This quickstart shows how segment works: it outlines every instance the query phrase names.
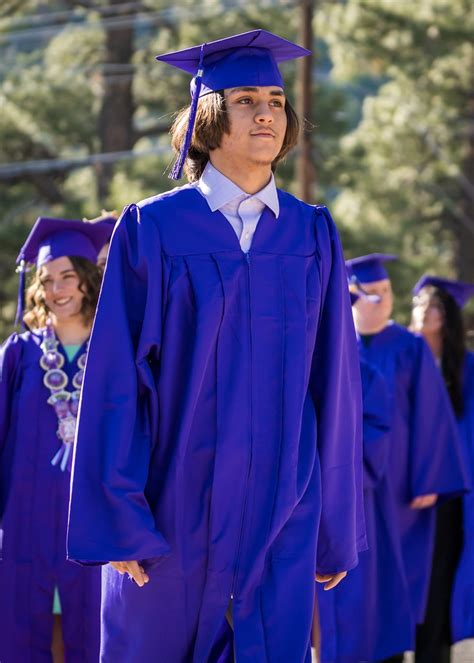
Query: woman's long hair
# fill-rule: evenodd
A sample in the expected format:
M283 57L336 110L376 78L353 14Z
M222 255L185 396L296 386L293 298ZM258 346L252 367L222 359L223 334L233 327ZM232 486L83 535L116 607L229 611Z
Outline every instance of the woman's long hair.
M96 265L85 258L73 256L68 256L71 263L79 278L79 289L84 295L81 310L81 314L86 325L91 324L95 313L101 285L102 276L100 271ZM32 281L26 292L26 310L23 320L30 329L36 329L44 327L49 314L44 298L44 288L41 281L42 271L41 266L35 273Z
M463 373L466 349L465 331L461 309L451 295L441 288L431 287L430 292L430 301L435 298L443 311L443 323L441 332L442 338L442 346L441 369L454 411L458 419L463 413L464 409L463 386Z

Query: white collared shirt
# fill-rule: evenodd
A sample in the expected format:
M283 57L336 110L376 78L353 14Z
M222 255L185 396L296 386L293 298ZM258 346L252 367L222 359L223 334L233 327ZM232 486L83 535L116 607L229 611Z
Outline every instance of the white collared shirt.
M242 251L246 253L250 250L254 234L259 220L266 205L278 219L280 210L277 191L273 174L268 184L258 192L251 195L246 193L213 166L209 160L200 179L195 185L206 200L212 212L219 210L226 218L234 230L239 240Z

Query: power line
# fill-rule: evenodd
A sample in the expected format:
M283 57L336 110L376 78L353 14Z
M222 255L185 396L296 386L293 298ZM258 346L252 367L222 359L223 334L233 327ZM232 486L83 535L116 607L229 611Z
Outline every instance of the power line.
M191 9L183 7L174 7L152 12L138 12L126 17L119 17L105 18L100 21L99 25L107 30L112 31L129 27L138 27L162 21L175 24L181 21L199 18L209 18L225 11L243 9L248 7L248 0L234 0L230 3L226 3L225 9L218 11L214 8L207 8ZM15 44L26 41L30 42L36 40L50 38L60 33L65 29L76 31L91 29L92 24L87 22L88 14L84 12L79 23L64 23L63 25L10 31L0 36L0 44L6 44L11 43ZM260 4L261 9L276 8L287 8L295 6L295 0L263 0Z
M33 28L9 32L0 36L0 44L11 43L17 44L26 41L31 42L54 37L65 29L76 32L91 29L95 25L87 21L88 17L85 14L80 23L66 23L60 26L40 28ZM155 23L161 20L169 19L176 11L172 9L168 9L163 11L146 13L142 12L126 17L103 19L96 25L112 31L129 27L138 27Z
M147 9L143 2L128 2L109 6L85 7L74 7L76 8L60 11L35 13L24 16L0 19L0 27L7 28L10 24L14 27L24 24L29 24L34 23L39 24L44 23L53 25L58 22L65 21L74 16L79 17L88 12L92 11L99 14L116 14L134 10L136 8Z
M132 77L137 71L156 71L156 62L152 62L134 63L99 63L86 66L80 65L73 65L69 67L61 67L62 74L79 74L83 73L90 74L99 73L105 76L122 76L126 75ZM7 65L0 65L0 74L10 72L12 68ZM15 72L26 70L30 70L32 66L24 65L15 67ZM160 78L168 75L172 76L172 72L165 71L163 75L160 74Z
M133 160L148 156L165 155L172 156L171 148L166 146L156 146L156 147L138 151L131 150L125 151L91 154L78 157L50 159L36 160L12 163L0 164L0 179L11 179L11 177L74 169L102 163L113 163L118 161Z

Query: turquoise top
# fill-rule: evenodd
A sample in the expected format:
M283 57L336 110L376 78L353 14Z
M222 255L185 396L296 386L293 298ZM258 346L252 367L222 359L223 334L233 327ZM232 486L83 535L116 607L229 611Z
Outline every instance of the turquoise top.
M63 347L69 362L71 362L74 358L79 350L81 346L80 344L75 344L73 345L64 345Z

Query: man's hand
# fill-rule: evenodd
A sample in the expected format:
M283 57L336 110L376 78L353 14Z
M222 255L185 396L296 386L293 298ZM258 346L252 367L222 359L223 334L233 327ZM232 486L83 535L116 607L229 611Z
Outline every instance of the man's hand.
M127 573L131 579L133 579L139 587L143 587L145 584L149 582L149 578L142 567L138 563L137 561L121 561L119 562L110 562L111 566L121 574Z
M438 498L438 494L426 494L428 495L417 496L410 504L411 509L423 509L427 508L432 507L436 504Z
M324 587L324 591L328 591L336 587L347 575L347 571L342 572L335 574L328 574L324 575L320 574L316 574L315 578L316 582L321 583L326 583Z

